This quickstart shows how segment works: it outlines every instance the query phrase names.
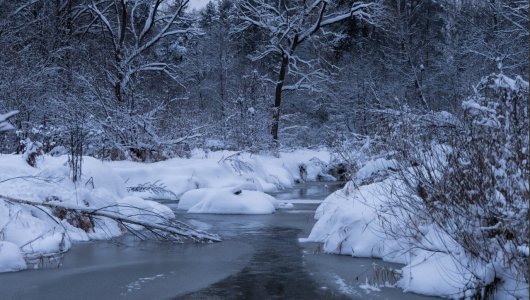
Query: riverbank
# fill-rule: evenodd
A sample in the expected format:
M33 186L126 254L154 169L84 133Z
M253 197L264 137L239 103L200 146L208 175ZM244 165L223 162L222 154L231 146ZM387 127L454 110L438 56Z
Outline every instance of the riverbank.
M230 213L273 213L278 206L275 200L253 203L255 195L267 196L262 191L272 192L291 187L299 181L333 178L325 172L331 161L331 154L325 150L301 150L280 153L276 156L224 151L212 152L195 150L190 158L177 158L157 163L117 162L100 161L90 157L83 157L83 174L76 183L71 182L67 156L41 156L36 159L36 167L29 166L21 155L0 155L0 197L0 219L0 272L18 271L34 266L38 266L40 261L62 255L70 249L74 243L92 240L105 240L123 235L126 231L124 225L107 217L75 212L76 206L85 210L105 210L114 215L118 214L138 221L156 223L162 219L175 219L173 212L164 205L152 200L161 198L176 201L186 192L208 190L211 195L225 195L225 199L192 199L204 208L198 212L213 212L212 200L222 208L232 203L234 197L242 204L230 208ZM16 203L7 199L19 199L61 207L75 208L73 211ZM263 202L268 202L263 211ZM207 206L201 200L208 200Z
M200 244L182 244L142 242L121 238L114 242L108 241L78 243L65 255L60 268L50 263L46 269L0 274L0 287L4 299L57 299L58 292L63 298L120 299L228 299L234 298L257 299L406 299L422 300L430 298L404 293L398 289L382 289L379 293L369 289L364 283L374 278L374 265L385 264L379 260L361 259L344 256L328 255L318 251L317 244L299 243L299 239L308 235L315 222L313 216L318 205L328 194L341 187L340 183L327 183L320 182L303 184L271 194L281 202L293 205L278 209L275 214L257 215L188 214L184 211L176 209L176 204L170 204L178 218L205 230L220 234L224 239L223 243Z

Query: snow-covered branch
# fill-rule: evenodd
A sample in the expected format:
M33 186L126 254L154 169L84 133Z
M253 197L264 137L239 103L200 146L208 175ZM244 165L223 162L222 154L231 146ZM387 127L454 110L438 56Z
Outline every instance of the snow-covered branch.
M20 111L15 110L4 114L0 114L0 132L4 131L13 130L14 128L8 121L8 119L17 114Z
M183 239L189 239L198 242L204 242L211 241L218 242L222 240L218 235L208 233L195 229L188 225L173 219L168 218L156 213L128 205L123 206L123 208L139 211L133 215L128 215L116 212L116 208L120 208L120 204L99 208L91 208L68 205L63 203L47 202L39 202L15 198L3 195L0 195L0 199L13 204L27 205L35 207L44 207L52 209L60 209L83 215L109 218L129 228L127 225L134 225L141 226L150 231L158 237L175 241L180 241ZM146 221L146 218L137 218L142 215L156 216L157 221Z

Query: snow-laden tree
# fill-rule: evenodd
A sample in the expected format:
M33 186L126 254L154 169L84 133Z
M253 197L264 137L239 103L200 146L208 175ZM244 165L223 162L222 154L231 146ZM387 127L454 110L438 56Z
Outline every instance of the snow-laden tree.
M388 208L382 209L382 220L389 217L400 221L388 226L388 233L397 238L412 241L426 240L430 242L411 246L449 254L473 275L467 284L471 293L486 295L496 292L510 295L515 298L527 289L528 281L528 235L529 189L528 82L519 77L513 79L501 74L493 74L482 79L476 87L476 94L462 102L464 116L460 120L447 112L420 116L409 113L400 114L395 127L397 135L391 149L397 150L403 163L400 179L403 184L396 184L391 192L393 200ZM519 286L506 286L504 290L498 290L499 285L506 278L516 281ZM438 236L426 236L428 226L435 226ZM469 259L460 260L462 253Z
M114 61L108 73L109 78L112 82L115 97L118 102L127 102L129 106L134 108L134 101L131 97L129 87L134 76L138 73L152 71L161 71L178 81L178 76L176 72L176 66L170 62L162 62L147 55L161 40L171 38L175 40L176 36L194 33L195 29L189 26L182 19L183 12L190 0L169 1L159 0L137 0L131 1L121 0L119 1L93 1L78 8L89 12L93 17L93 22L99 25L89 24L87 30L101 30L107 34L107 40L110 44L110 48Z
M92 37L89 48L96 50L100 61L94 61L91 65L95 72L80 74L79 81L86 83L89 93L84 97L91 98L90 104L93 114L98 117L100 130L105 133L105 144L111 151L125 153L141 159L148 159L149 153L175 141L172 137L161 136L159 125L163 112L168 110L175 97L175 89L184 90L178 65L186 51L183 45L188 38L197 33L197 29L192 25L193 21L185 16L185 10L189 1L140 0L130 1L93 1L80 3L76 8L78 16L76 20L76 30ZM109 89L101 89L102 82Z
M355 18L371 23L376 23L382 12L379 3L369 2L346 1L347 4L338 5L333 2L324 0L304 1L282 1L253 0L249 1L240 1L236 4L237 8L237 18L241 21L235 31L239 32L252 28L257 28L266 37L265 41L250 58L255 61L271 57L279 65L274 70L276 77L269 80L275 85L273 116L271 130L273 145L277 146L279 142L278 132L281 113L282 99L283 92L304 89L317 90L320 83L330 80L330 74L324 66L326 61L306 55L308 51L303 51L302 46L323 47L325 44L326 36L335 34L331 26L351 18Z

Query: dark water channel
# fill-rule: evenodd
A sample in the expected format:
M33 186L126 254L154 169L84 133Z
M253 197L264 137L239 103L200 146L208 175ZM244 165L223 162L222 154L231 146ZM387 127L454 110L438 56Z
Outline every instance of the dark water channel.
M298 238L307 237L314 223L313 215L319 201L338 188L338 184L308 183L275 195L280 202L292 200L293 204L281 209L272 215L228 215L186 214L181 211L176 211L179 217L196 226L209 231L219 233L224 239L222 243L202 244L174 244L137 241L128 237L113 241L78 243L59 262L48 262L49 268L0 275L0 299L321 299L429 299L418 295L402 293L399 289L383 288L378 292L361 286L373 277L374 264L386 265L378 260L353 258L319 253L317 244L311 243L299 243Z

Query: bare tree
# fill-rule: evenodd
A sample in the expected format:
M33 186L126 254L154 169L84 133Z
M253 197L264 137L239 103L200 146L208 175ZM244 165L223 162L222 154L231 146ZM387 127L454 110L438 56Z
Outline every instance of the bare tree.
M241 1L238 5L238 16L240 23L236 31L243 31L251 27L255 27L264 32L268 39L264 47L252 55L252 61L261 60L269 56L273 56L279 60L279 67L276 71L277 75L276 80L270 80L275 84L273 117L271 131L273 146L279 146L278 134L283 92L304 89L315 89L320 82L328 80L329 76L325 69L318 67L320 61L312 59L305 58L299 48L314 36L318 34L326 35L333 33L325 30L331 26L351 18L356 18L371 23L375 23L381 13L381 6L375 2L354 2L350 7L334 7L326 0L304 1L278 1L255 0L251 1Z
M94 79L91 74L82 75L79 79L89 85L94 101L91 101L95 114L100 116L100 123L109 140L116 144L110 146L132 154L136 157L146 157L148 152L162 142L157 129L158 116L166 109L172 99L161 93L155 97L144 89L156 79L152 76L147 78L146 73L164 74L163 82L181 84L178 66L179 60L165 54L172 51L177 51L182 40L198 32L192 25L193 20L185 17L185 9L189 1L140 0L130 1L121 0L119 1L92 1L78 6L77 31L81 33L89 33L103 42L103 52L108 51L108 57L102 56L103 63L92 66L100 69L110 86L108 90L102 90L97 86L100 81Z
M141 0L129 1L121 0L119 1L93 1L89 4L82 6L81 9L90 12L98 26L90 24L92 30L102 29L107 35L114 55L114 63L112 67L114 71L114 75L109 74L112 79L115 97L118 102L128 101L129 106L134 107L134 99L127 99L126 95L132 76L140 72L153 71L160 71L175 79L178 79L174 65L154 59L146 59L144 55L163 39L172 38L176 36L197 32L193 27L182 27L182 14L190 0L169 1L159 0Z

